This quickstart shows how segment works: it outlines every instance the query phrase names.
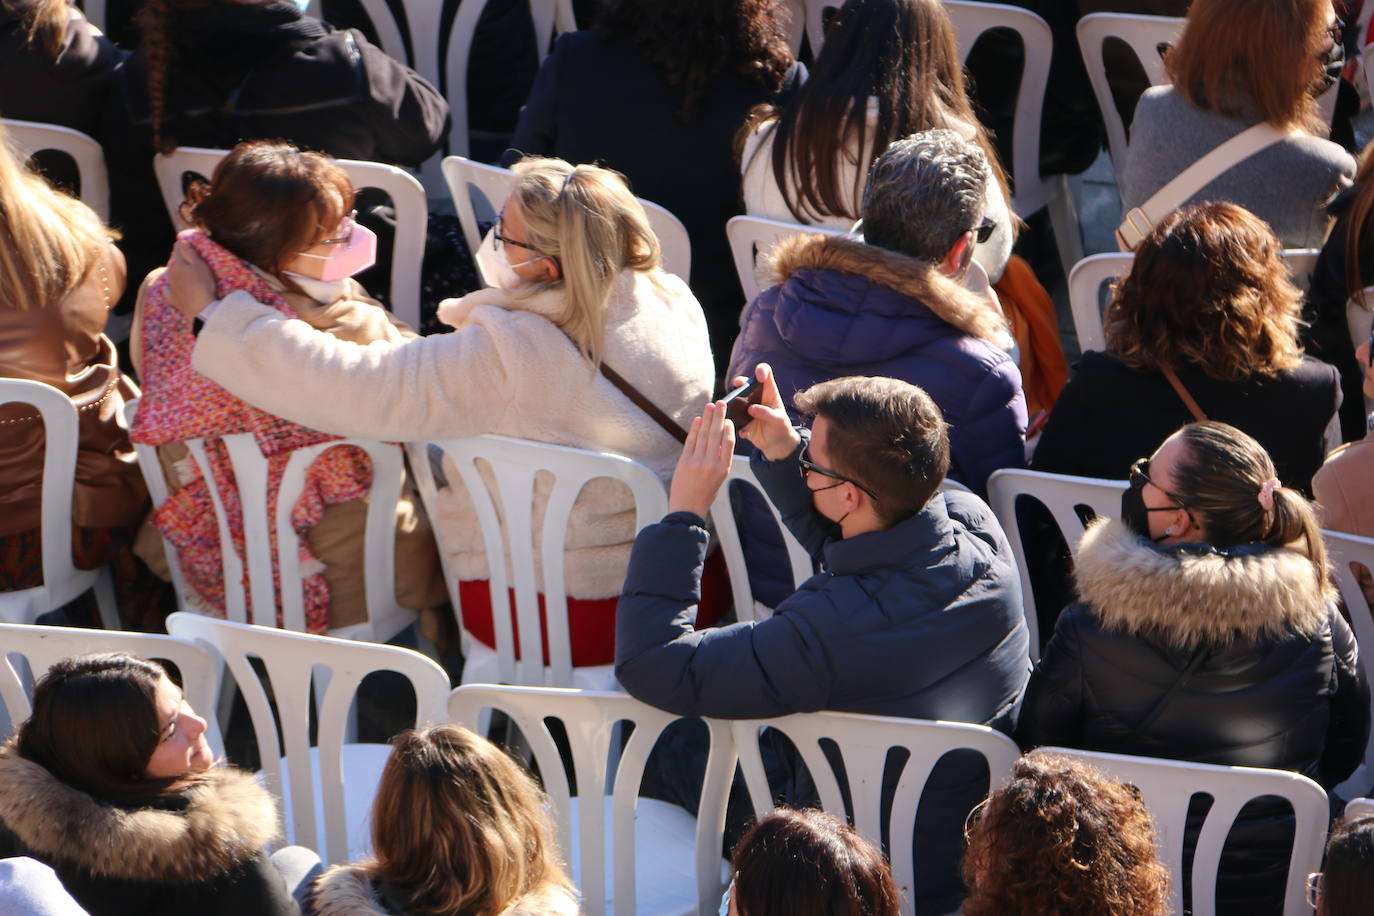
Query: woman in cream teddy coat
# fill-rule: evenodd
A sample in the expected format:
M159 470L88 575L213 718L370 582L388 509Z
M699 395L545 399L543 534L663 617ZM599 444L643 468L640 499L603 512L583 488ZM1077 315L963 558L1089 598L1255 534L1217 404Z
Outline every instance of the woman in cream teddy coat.
M623 455L646 465L667 480L679 452L678 442L597 370L601 362L622 376L659 409L685 426L710 396L714 375L704 315L684 282L660 270L658 244L637 201L617 174L594 166L574 166L556 159L528 159L516 165L517 183L491 236L477 253L489 277L501 277L498 285L443 304L440 314L456 331L399 343L380 341L362 347L337 340L236 293L211 304L214 292L194 253L181 246L171 268L180 308L204 322L193 357L194 368L255 407L326 432L386 440L432 440L490 433ZM573 510L565 562L570 599L603 600L597 610L611 619L587 623L611 635L614 609L635 532L632 496L623 485L603 479L585 487ZM435 525L443 551L461 579L487 579L488 564L471 501L455 493L445 499ZM541 518L547 489L539 489L534 517ZM593 647L609 662L611 645Z

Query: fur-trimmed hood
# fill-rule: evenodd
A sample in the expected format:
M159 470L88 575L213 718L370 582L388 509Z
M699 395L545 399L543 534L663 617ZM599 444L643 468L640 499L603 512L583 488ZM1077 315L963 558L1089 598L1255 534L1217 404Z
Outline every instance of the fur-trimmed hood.
M929 265L907 256L850 238L813 234L794 236L781 241L773 248L768 267L775 283L782 284L802 269L827 270L857 275L919 302L941 320L972 336L984 339L1000 347L1005 345L1008 334L1005 319L986 301Z
M44 767L19 755L12 740L0 747L0 820L36 857L53 864L71 865L96 877L156 883L191 884L209 880L258 855L279 833L278 813L271 795L250 774L230 769L213 770L181 793L187 804L181 811L156 808L128 809L108 804L62 782Z
M1272 548L1234 555L1154 548L1117 521L1102 519L1090 524L1081 542L1074 566L1079 599L1087 603L1105 628L1161 638L1176 648L1225 645L1237 637L1280 639L1293 632L1314 636L1327 621L1333 592L1314 575L1312 563L1302 551L1291 548Z
M384 904L377 893L368 868L357 865L340 865L331 868L318 878L311 890L313 912L318 916L406 916L392 913ZM501 916L576 916L579 911L577 899L559 887L545 887L522 898L503 911Z

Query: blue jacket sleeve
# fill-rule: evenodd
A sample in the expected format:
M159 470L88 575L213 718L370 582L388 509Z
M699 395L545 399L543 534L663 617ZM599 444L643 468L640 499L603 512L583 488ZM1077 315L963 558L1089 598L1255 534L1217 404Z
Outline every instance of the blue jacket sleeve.
M640 532L633 549L626 583L617 609L616 674L627 692L646 703L679 715L730 718L760 718L821 709L829 696L832 677L823 643L802 616L780 613L760 624L742 623L699 631L691 629L708 539L702 520L689 513L675 513ZM809 593L806 600L829 602L823 593Z
M812 494L801 474L799 460L810 439L810 429L797 426L802 441L791 455L778 461L768 461L757 449L750 458L750 467L762 486L767 497L776 506L785 525L814 559L819 560L825 544L831 535L831 525L815 511Z
M525 155L555 155L557 147L556 108L559 74L565 55L563 50L565 46L564 35L555 41L553 50L540 66L525 102L521 109L509 147L500 159L500 165L507 168Z
M1025 466L1024 439L1027 423L1026 405L1019 370L1009 359L999 365L979 382L958 427L950 429L951 476L981 495L985 493L987 479L993 471L1004 468L1020 468Z

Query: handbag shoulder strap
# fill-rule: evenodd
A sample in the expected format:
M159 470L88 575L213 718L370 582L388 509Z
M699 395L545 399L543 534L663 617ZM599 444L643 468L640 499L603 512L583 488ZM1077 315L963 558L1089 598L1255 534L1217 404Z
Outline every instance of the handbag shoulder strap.
M1240 162L1289 137L1303 135L1301 128L1279 128L1268 122L1260 122L1230 138L1190 165L1161 188L1145 202L1127 212L1117 230L1117 240L1123 251L1133 250L1164 216L1181 206L1213 180Z
M1206 421L1208 418L1192 395L1186 388L1175 371L1169 367L1161 367L1161 372L1192 415L1195 421Z
M683 427L665 413L622 376L613 370L603 360L600 364L600 372L633 403L680 443L686 443L687 433Z

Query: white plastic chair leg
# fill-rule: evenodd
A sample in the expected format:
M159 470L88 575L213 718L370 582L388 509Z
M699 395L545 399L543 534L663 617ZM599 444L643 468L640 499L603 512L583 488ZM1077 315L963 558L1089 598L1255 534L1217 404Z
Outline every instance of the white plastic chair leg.
M122 630L117 601L113 586L112 576L108 567L100 568L97 579L93 587L103 627L108 630Z
M1060 175L1055 180L1059 187L1059 192L1049 201L1048 208L1051 224L1066 280L1069 276L1074 265L1084 258L1084 251L1079 221L1071 186L1067 176Z

